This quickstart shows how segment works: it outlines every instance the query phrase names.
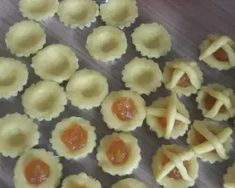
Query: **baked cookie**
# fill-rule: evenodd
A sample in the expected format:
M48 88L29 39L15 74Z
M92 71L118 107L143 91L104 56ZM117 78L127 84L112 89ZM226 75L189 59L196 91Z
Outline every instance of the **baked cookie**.
M232 166L228 168L226 173L223 178L224 182L223 184L224 188L234 188L235 186L235 182L234 178L235 174L235 164L232 165Z

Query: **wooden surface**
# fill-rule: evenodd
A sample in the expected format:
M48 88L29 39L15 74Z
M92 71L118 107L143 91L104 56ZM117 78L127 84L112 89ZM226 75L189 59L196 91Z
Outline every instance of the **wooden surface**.
M110 90L119 90L124 88L121 78L121 71L126 63L135 56L139 56L130 42L130 34L136 26L144 22L160 22L167 28L172 37L173 45L173 51L165 57L157 60L162 68L166 60L170 60L177 57L187 57L198 60L198 45L205 36L210 33L223 33L235 38L235 0L137 0L138 2L140 16L135 24L125 31L126 31L129 42L129 46L126 54L112 66L94 61L89 55L84 47L86 38L93 28L104 23L99 20L89 29L82 30L74 30L67 28L60 22L56 16L42 23L47 33L47 44L56 43L61 43L71 46L75 51L80 60L81 67L93 68L98 70L107 76L110 86ZM152 156L161 144L175 143L185 145L185 137L174 141L169 141L162 139L158 139L154 133L153 134L145 124L132 133L139 139L141 150L142 159L138 169L131 176L136 177L146 183L150 188L161 187L155 183L152 173L151 166ZM65 111L60 117L50 122L38 122L42 134L39 147L41 147L51 150L51 146L48 142L52 130L57 122L63 118L68 117L72 115L81 116L90 120L92 124L96 126L97 130L98 139L102 138L105 134L112 133L107 128L100 115L99 108L88 111L82 111L75 108L68 104ZM102 172L101 168L97 166L97 162L95 156L96 150L86 158L78 161L61 159L64 167L63 172L64 177L70 174L75 174L83 171L100 180L104 188L108 188L122 177L114 177ZM199 159L200 165L199 176L194 187L203 188L222 188L222 177L226 170L235 160L235 152L233 151L230 159L224 162L211 165L207 163L202 163ZM18 0L0 0L0 56L6 56L13 57L6 48L4 40L5 35L10 25L23 19L18 9ZM233 70L220 72L209 68L204 63L198 62L205 75L205 83L218 82L235 89L235 71ZM13 170L16 160L7 158L0 156L0 188L13 188ZM23 112L20 96L7 100L0 100L0 116L14 112ZM182 100L190 111L191 119L202 119L200 111L196 109L195 96L188 98L182 98ZM155 99L161 96L166 96L168 93L163 87L156 92L145 98L148 105ZM27 86L39 79L32 71L32 69L28 66L31 72L30 78ZM30 65L30 58L23 59L27 64ZM231 120L229 125L233 126L233 121Z

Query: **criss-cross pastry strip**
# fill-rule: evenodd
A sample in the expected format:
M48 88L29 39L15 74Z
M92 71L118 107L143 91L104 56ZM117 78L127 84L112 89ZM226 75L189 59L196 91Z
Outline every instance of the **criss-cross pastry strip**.
M206 127L205 125L201 124L196 124L198 125L193 127L198 133L204 137L207 141L204 142L192 148L195 153L201 155L199 154L203 154L215 150L218 155L221 159L227 159L228 157L228 155L225 148L224 147L224 143L229 139L232 134L232 129L230 128L226 128L224 129L219 133L217 135L215 134Z
M184 65L186 64L171 64L173 65L169 65L173 70L172 75L172 79L166 85L166 87L173 89L175 87L176 87L181 78L186 74L188 78L189 79L192 86L198 89L199 87L200 89L201 83L199 79L197 73L189 66Z
M190 121L187 117L182 114L178 112L177 105L177 99L175 94L173 94L170 98L168 106L165 108L158 108L148 107L147 110L147 114L152 115L152 116L161 118L162 117L166 118L166 128L164 137L166 138L170 138L174 128L175 124L175 123L177 120L186 124L189 124L190 122Z
M235 66L235 44L233 40L229 37L224 35L210 35L209 34L208 39L204 40L200 46L201 54L198 60L202 60L212 67L219 69L219 70L228 69L234 66ZM220 59L221 55L223 55L222 58L221 57ZM218 54L219 58L217 56Z
M165 165L164 166L162 170L159 175L158 174L157 180L160 181L164 178L175 168L177 168L183 180L189 181L193 181L193 179L188 172L188 171L184 164L184 161L190 161L194 155L193 152L189 151L184 152L180 153L177 153L177 154L170 151L165 148L161 148L163 149L162 151L165 156L169 159L169 162Z
M216 116L219 112L222 106L224 106L227 108L225 109L230 109L232 105L231 106L231 102L229 96L222 92L214 90L210 88L206 88L205 91L207 93L211 96L213 96L216 100L215 104L213 106L210 110L207 111L206 116L210 118L212 118ZM230 111L227 111L231 114L229 115L232 115Z

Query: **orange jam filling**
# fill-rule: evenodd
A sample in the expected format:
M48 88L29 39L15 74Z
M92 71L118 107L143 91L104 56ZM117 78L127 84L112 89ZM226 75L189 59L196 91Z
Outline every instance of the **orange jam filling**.
M191 82L187 74L185 73L180 79L177 84L178 86L183 87L189 87L191 84Z
M82 148L86 145L87 141L87 136L88 138L87 132L86 130L82 128L79 124L72 124L69 128L65 129L61 135L61 139L65 146L71 151L76 151Z
M178 180L182 179L182 177L180 173L180 172L176 166L175 168L174 168L169 172L167 176L170 178L174 178L172 179ZM166 156L164 156L162 162L163 167L165 165L170 161L168 157ZM188 161L184 161L183 163L186 169L188 170L189 168L189 163ZM177 153L179 153L178 151Z
M108 150L106 152L108 158L113 165L121 165L125 163L128 160L129 156L130 150L128 145L124 143L124 141L119 138L117 138L113 140L109 146Z
M158 117L157 120L161 127L164 129L167 127L167 121L166 117ZM174 124L174 126L179 126L180 125L180 121L178 120L176 120Z
M35 159L26 164L24 172L25 177L28 182L33 185L39 185L46 181L47 181L48 177L49 179L50 173L50 167L43 161L39 159Z
M229 60L229 58L226 52L223 48L218 49L214 54L213 54L216 59L222 62L228 62Z
M193 145L201 144L207 141L206 138L196 131L194 133L193 141Z
M134 102L131 98L123 97L121 97L115 101L112 106L112 111L118 118L119 119L123 121L127 121L132 120L135 116L137 112L137 110L136 106Z
M206 95L205 100L205 107L207 110L211 110L215 104L216 103L216 99L213 97L209 95ZM226 107L224 105L220 108L219 112L223 113L224 112L226 111Z

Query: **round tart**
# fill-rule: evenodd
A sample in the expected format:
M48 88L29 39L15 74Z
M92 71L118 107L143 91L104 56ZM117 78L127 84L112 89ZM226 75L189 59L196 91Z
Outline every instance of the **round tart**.
M199 47L200 51L200 55L199 59L208 64L210 67L215 68L219 70L227 70L235 66L235 42L230 37L223 35L214 35L210 34L212 35L208 35L207 39L206 39L201 43Z
M180 95L184 95L189 96L194 93L196 93L198 89L200 89L203 79L203 75L201 71L196 62L190 60L184 59L177 59L167 63L164 69L163 77L163 81L165 85L166 88L175 92Z
M66 90L68 98L71 101L72 105L73 105L81 109L90 109L94 107L98 107L104 99L105 97L108 93L108 83L106 78L99 72L95 70L83 69L79 71L78 71L72 76L67 85Z
M128 27L133 23L135 22L135 20L138 16L138 9L136 4L136 0L118 0L120 1L113 0L109 0L107 3L103 4L100 5L100 12L102 20L108 25L117 26L121 28Z
M157 182L161 185L166 188L170 188L174 187L181 188L185 188L193 186L198 176L198 170L199 166L196 158L193 152L188 150L187 149L180 146L174 145L163 145L156 153L154 157L153 156L153 161L152 166L154 175Z
M50 120L57 117L64 109L67 102L66 95L62 87L57 84L57 83L50 81L40 81L35 84L32 84L29 88L25 90L24 94L22 96L22 102L24 109L25 113L27 113L30 117L35 118L39 120Z
M114 129L120 131L131 131L141 126L145 118L146 113L145 112L145 102L143 98L141 96L134 92L126 90L122 90L120 91L114 91L112 92L107 96L102 104L101 111L103 118L107 125L110 129Z
M122 72L122 79L126 86L127 87L136 92L140 94L144 94L148 95L152 92L156 91L158 87L162 86L161 85L162 77L162 73L158 65L158 64L151 60L149 60L145 58L141 58L135 57L135 58L131 60L128 64L126 64L123 71Z
M44 31L38 23L32 21L28 21L24 20L24 21L19 22L10 27L8 33L7 31L5 40L7 48L12 52L10 53L14 54L19 57L23 56L27 57L41 49L46 42L46 35Z
M226 87L222 85L216 84L209 84L209 85L202 87L198 93L196 100L198 103L198 108L203 111L202 112L205 117L208 118L219 121L226 120L227 120L232 117L234 117L235 111L235 96L232 89Z
M94 29L92 33L88 36L86 44L86 47L90 55L95 59L100 61L107 62L112 61L119 58L126 52L127 46L127 40L124 32L112 26L101 26L99 27Z
M89 121L79 117L71 117L66 119L65 119L58 123L52 133L52 137L50 141L52 145L53 149L55 149L58 154L59 155L64 157L68 159L76 159L85 157L90 153L92 152L96 144L96 140L95 127L91 126Z
M18 94L18 92L22 90L24 85L27 83L28 77L28 71L26 66L21 62L17 60L10 58L0 57L0 98L9 98Z
M97 17L99 13L99 9L98 6L94 0L62 0L59 6L58 14L61 21L62 23L63 21L64 25L69 26L72 28L78 28L82 29L85 27L90 27L92 22L95 22Z
M33 121L26 116L18 113L13 113L15 114L9 114L0 119L0 135L1 139L0 146L0 153L5 156L15 157L21 155L24 151L29 149L38 144L39 140L39 136L40 136L37 125L33 123Z
M146 120L147 125L149 125L151 130L152 130L156 133L158 137L163 137L167 139L175 139L179 137L179 136L183 136L187 130L190 123L189 114L184 104L179 101L175 94L172 94L171 96L163 98L160 98L152 103L152 105L146 108L147 117Z
M125 175L130 174L134 171L133 170L137 168L141 159L140 151L140 147L138 146L138 142L136 138L130 134L124 133L114 133L110 135L106 135L100 142L100 144L97 150L97 158L99 166L101 166L104 171L112 175L117 175L121 176Z
M23 17L28 17L26 18L33 19L39 21L47 19L48 17L52 17L57 11L59 4L58 0L20 0L19 4L19 8L23 15Z
M227 169L227 173L225 174L223 178L224 182L223 186L225 187L223 188L234 188L235 186L235 178L234 180L235 174L235 162L232 166Z
M127 178L122 180L121 180L111 186L111 188L147 188L147 186L145 185L139 180L132 178Z
M161 25L158 23L151 23L147 24L143 24L136 28L132 34L132 39L133 43L138 51L142 54L140 55L146 56L150 58L158 58L161 56L165 56L171 49L171 41L170 36L166 29Z
M59 83L69 79L74 72L79 68L78 61L78 59L72 49L64 45L58 44L54 44L48 46L37 53L32 59L32 66L34 69L36 74L39 76L43 79L55 81Z
M43 149L33 149L25 152L17 161L14 171L14 176L15 188L36 188L34 187L41 188L53 188L58 186L60 182L60 179L62 175L62 166L59 162L58 158L51 153Z
M206 120L202 121L198 121L196 120L191 127L191 129L188 133L187 143L188 141L188 143L196 154L199 157L204 161L208 161L211 163L213 163L217 161L221 161L225 160L229 158L229 153L232 149L232 129L228 127L227 128L223 127L222 126L211 121Z
M63 180L62 187L60 188L101 188L101 185L99 181L92 177L88 176L84 173L81 173L77 175L71 175L67 177Z

